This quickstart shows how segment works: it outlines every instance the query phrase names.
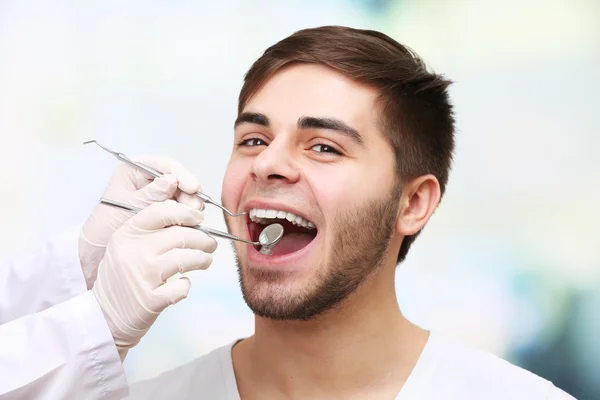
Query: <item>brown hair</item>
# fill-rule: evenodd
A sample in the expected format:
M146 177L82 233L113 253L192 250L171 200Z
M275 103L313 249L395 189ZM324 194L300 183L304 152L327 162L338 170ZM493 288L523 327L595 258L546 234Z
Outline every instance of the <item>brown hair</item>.
M451 167L454 148L454 117L447 90L451 82L442 76L428 71L426 65L413 51L380 32L339 26L323 26L299 31L268 48L252 66L245 76L244 83L239 96L238 113L242 111L249 100L271 76L283 68L292 64L308 63L325 65L354 80L377 88L380 93L378 100L381 118L381 131L394 149L398 176L401 184L413 178L431 173L438 179L443 196ZM405 237L399 251L397 262L403 261L409 249L419 232L413 235Z

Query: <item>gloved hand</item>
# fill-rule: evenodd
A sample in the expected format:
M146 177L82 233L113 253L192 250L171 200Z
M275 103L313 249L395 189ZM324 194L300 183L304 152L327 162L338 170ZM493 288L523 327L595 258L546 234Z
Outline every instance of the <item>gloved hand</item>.
M142 157L135 159L163 173L173 175L176 179L179 190L170 193L170 185L164 176L156 179L126 164L119 165L113 175L104 193L103 197L140 208L144 208L155 202L159 202L172 198L193 208L203 210L204 205L202 201L192 194L201 188L197 180L187 169L177 162L167 158L151 157ZM81 265L88 289L90 290L96 278L98 266L104 255L106 246L112 235L124 222L132 216L131 212L113 207L98 204L82 227L79 237L79 253Z
M128 349L136 345L148 330L162 311L170 305L178 302L187 296L190 288L190 282L185 276L165 283L167 279L179 272L208 268L212 261L211 253L215 251L217 243L213 238L198 230L187 227L199 224L203 219L203 212L171 200L151 205L134 216L113 234L108 244L105 256L99 265L97 278L92 289L104 314L120 355L123 360Z

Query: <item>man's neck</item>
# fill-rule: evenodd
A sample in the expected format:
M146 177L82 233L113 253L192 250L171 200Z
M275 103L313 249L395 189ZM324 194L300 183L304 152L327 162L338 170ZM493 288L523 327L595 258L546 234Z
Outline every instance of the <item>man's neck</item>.
M275 321L257 317L254 336L236 345L233 350L234 367L239 389L243 399L255 397L253 393L262 398L347 398L362 394L367 398L375 398L375 393L379 392L390 398L390 394L398 392L414 367L427 340L428 333L406 320L400 311L395 294L393 270L387 271L382 268L349 297L339 309L329 312L313 321Z

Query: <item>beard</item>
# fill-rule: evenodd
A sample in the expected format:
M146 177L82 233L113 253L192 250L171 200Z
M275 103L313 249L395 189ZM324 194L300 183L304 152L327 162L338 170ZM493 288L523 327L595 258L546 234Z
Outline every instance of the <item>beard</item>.
M399 185L394 185L394 189L383 199L373 200L354 209L341 212L334 218L330 260L324 261L317 267L310 284L300 288L294 288L284 283L289 274L285 271L248 270L242 266L234 246L234 250L240 284L244 300L255 315L273 320L302 321L311 320L337 307L378 269L384 258L393 232L401 189ZM229 228L226 216L225 221Z

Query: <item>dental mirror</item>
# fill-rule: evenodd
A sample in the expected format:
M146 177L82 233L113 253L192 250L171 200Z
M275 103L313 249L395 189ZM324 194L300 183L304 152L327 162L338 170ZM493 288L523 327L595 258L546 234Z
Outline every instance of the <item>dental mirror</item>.
M260 252L267 255L271 254L272 247L279 242L283 235L284 229L282 225L278 223L275 223L270 225L263 229L259 236L259 242L262 246Z

